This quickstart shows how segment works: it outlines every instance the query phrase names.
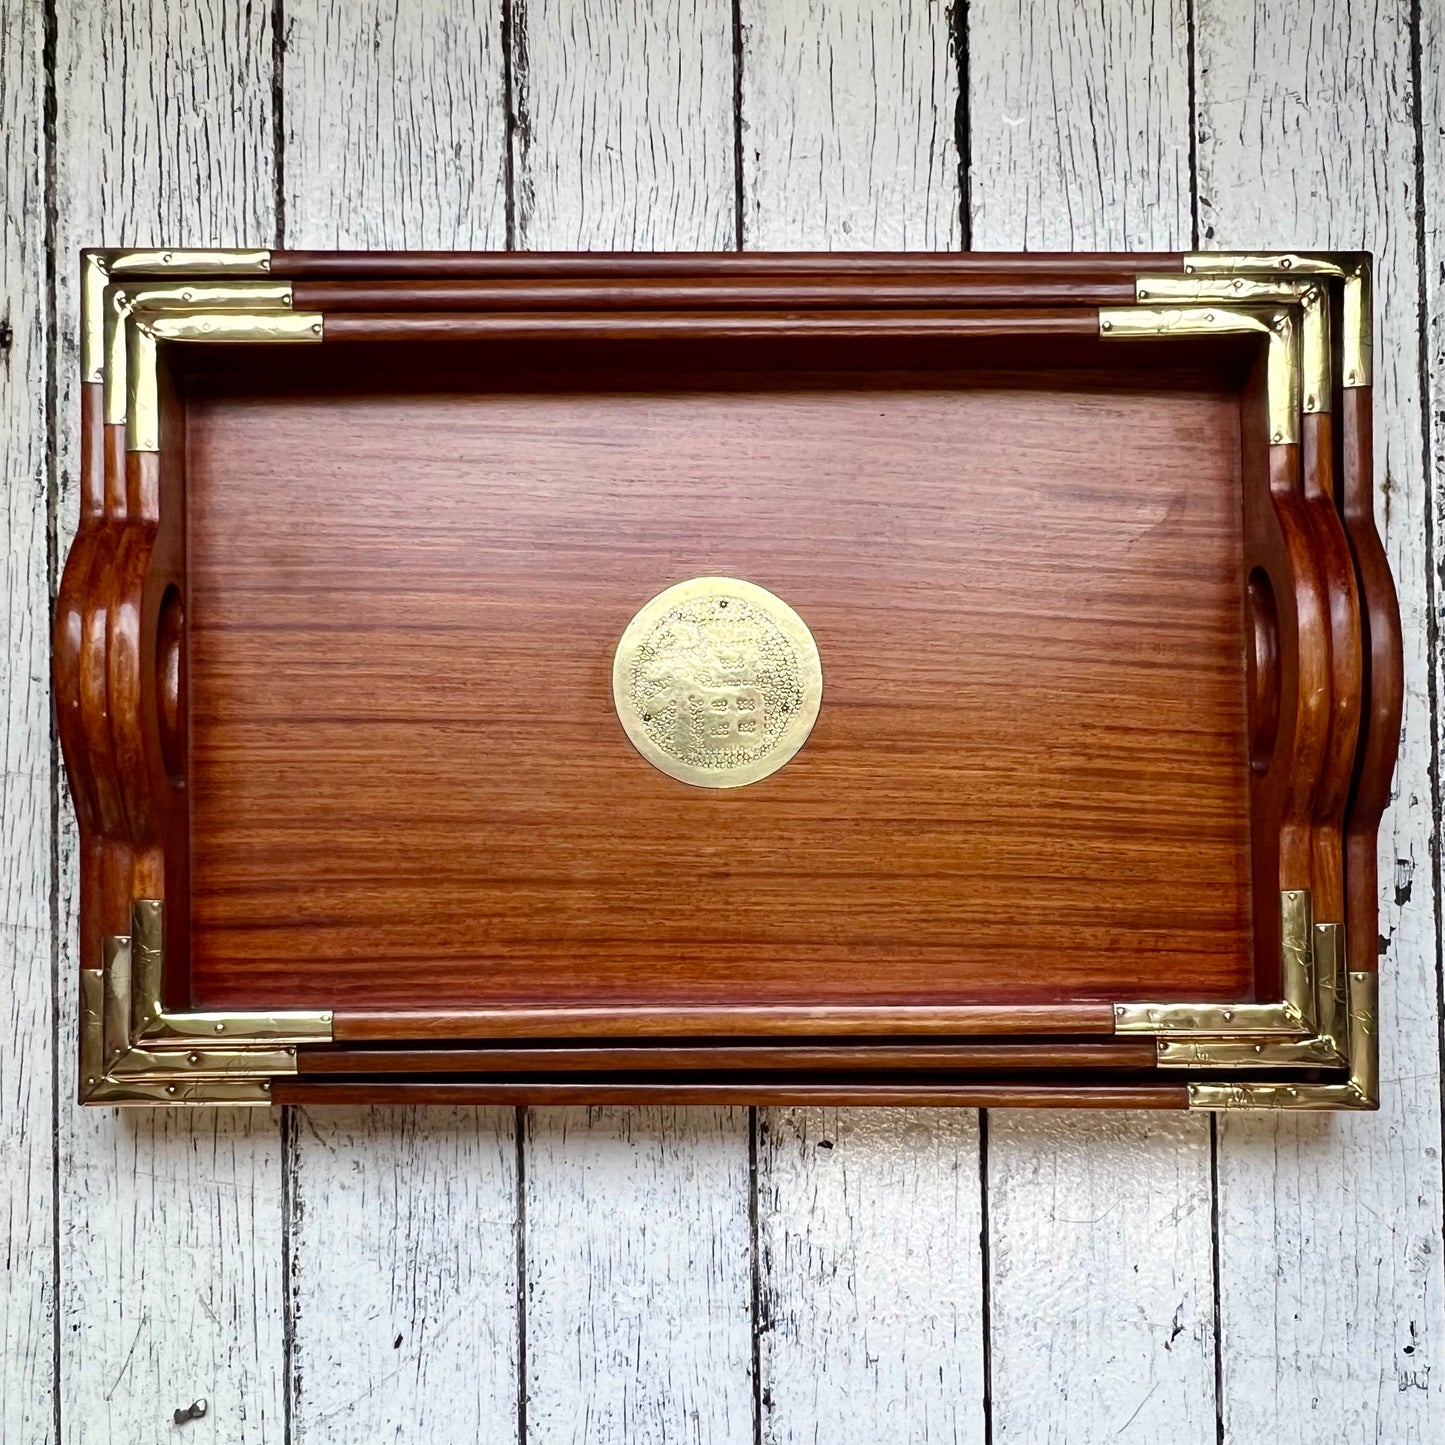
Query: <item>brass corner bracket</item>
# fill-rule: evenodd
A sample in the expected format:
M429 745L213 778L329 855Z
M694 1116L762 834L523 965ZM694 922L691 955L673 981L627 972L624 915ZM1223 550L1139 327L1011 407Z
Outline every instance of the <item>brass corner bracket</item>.
M1296 304L1250 307L1242 304L1105 307L1098 312L1100 335L1107 339L1159 338L1257 333L1268 337L1267 394L1269 440L1274 444L1298 442L1302 387L1302 357L1300 309Z
M1246 1038L1271 1037L1304 1038L1315 1034L1318 1008L1311 895L1308 890L1286 890L1280 894L1281 1001L1231 1004L1166 1002L1120 1003L1114 1005L1114 1032L1175 1037Z
M331 1041L331 1012L169 1012L162 1003L163 955L163 903L140 899L132 905L132 934L106 937L101 968L81 971L79 1102L135 1105L270 1104L271 1077L296 1073L296 1045Z
M80 309L80 338L82 381L103 382L106 362L104 293L113 278L190 275L265 275L271 271L271 251L263 249L187 249L183 248L147 249L90 248L82 251Z
M1215 1004L1116 1004L1115 1032L1153 1034L1159 1068L1233 1071L1282 1069L1348 1071L1344 1081L1206 1081L1188 1085L1190 1108L1206 1109L1370 1110L1378 1107L1377 974L1346 969L1343 927L1339 923L1313 924L1310 892L1293 890L1282 893L1280 918L1284 997L1279 1003Z

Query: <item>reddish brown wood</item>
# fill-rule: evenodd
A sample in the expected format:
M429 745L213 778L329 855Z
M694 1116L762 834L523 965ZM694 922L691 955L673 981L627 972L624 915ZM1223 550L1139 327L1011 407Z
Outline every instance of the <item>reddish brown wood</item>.
M673 1105L857 1106L1004 1108L1008 1107L1178 1109L1189 1108L1187 1085L959 1084L928 1082L802 1082L795 1080L752 1082L569 1081L563 1082L478 1081L435 1083L402 1083L391 1081L327 1081L292 1076L273 1081L272 1098L277 1105L485 1105L582 1106L669 1104Z
M1340 506L1356 569L1362 621L1362 649L1366 662L1358 755L1346 827L1346 933L1349 964L1352 969L1376 970L1380 948L1378 929L1377 837L1379 822L1389 798L1399 740L1404 694L1403 643L1396 590L1374 516L1372 388L1347 386L1342 393L1343 472Z
M1301 423L1303 491L1317 566L1327 599L1330 705L1327 739L1315 801L1311 879L1313 914L1315 922L1345 922L1343 832L1358 740L1362 693L1361 617L1354 567L1335 496L1333 416L1327 412L1304 414Z
M1397 605L1372 513L1368 391L1343 393L1338 451L1328 414L1303 417L1300 447L1267 444L1257 345L1243 338L1100 339L1096 307L1128 302L1139 270L1178 270L1180 257L324 256L282 252L271 270L296 278L295 305L325 312L323 347L164 347L180 386L163 386L161 452L130 455L85 388L81 525L56 598L55 698L82 836L82 956L93 963L138 896L166 900L167 996L177 1006L330 1008L340 1045L309 1055L277 1100L1107 1103L1183 1107L1184 1088L1099 1073L1152 1065L1150 1040L1109 1038L1117 999L1277 997L1279 888L1311 887L1317 920L1346 917L1352 966L1373 963L1375 835L1394 763L1403 678ZM627 745L610 707L610 654L631 612L666 584L709 571L746 576L781 593L812 625L824 659L825 707L804 752L774 778L734 794L696 791L654 772ZM398 1086L397 1072L451 1074L447 1082ZM647 1070L693 1074L688 1082L618 1078Z
M1156 1046L1151 1038L1119 1038L1104 1042L1007 1042L872 1044L855 1042L829 1045L804 1043L732 1045L564 1046L373 1048L342 1045L298 1050L299 1073L328 1075L466 1073L477 1074L680 1071L742 1071L939 1070L984 1072L1050 1069L1150 1069L1156 1066Z
M338 1011L497 1007L1066 1002L1146 995L1236 998L1250 991L1238 408L1229 390L1113 391L1060 374L1024 389L968 374L647 372L635 354L604 372L462 377L427 380L420 349L409 352L409 392L350 395L338 379L314 392L287 375L270 395L213 378L189 400L193 996L207 1004L334 1006ZM685 788L636 758L611 710L610 655L635 608L671 581L716 571L760 580L800 609L823 650L826 705L797 762L763 783L730 794ZM305 357L306 377L335 362L326 347Z
M1082 308L1028 311L798 311L781 313L765 311L597 312L480 313L475 311L457 312L332 313L324 319L328 342L427 342L625 342L672 339L693 343L723 340L739 342L886 340L890 341L1004 339L1025 343L1064 337L1092 340L1097 337L1097 311Z
M717 1004L710 1007L684 1002L639 1006L620 1001L596 1005L552 1006L510 1002L493 1009L422 1010L397 1007L373 1012L345 1009L335 1015L334 1036L341 1041L561 1037L665 1037L855 1035L967 1036L982 1035L1113 1034L1113 1016L1108 1004L1031 1004L959 1006L937 1000L909 1005L885 1002L865 1005L787 1004Z
M607 275L580 277L473 280L298 281L293 288L293 306L299 311L395 313L417 311L452 312L570 311L579 313L694 310L793 311L1017 307L1019 277L1002 272L933 276L814 277L728 278L714 276L617 278ZM1133 276L1116 273L1098 276L1042 277L1029 288L1032 307L1126 306L1136 299Z

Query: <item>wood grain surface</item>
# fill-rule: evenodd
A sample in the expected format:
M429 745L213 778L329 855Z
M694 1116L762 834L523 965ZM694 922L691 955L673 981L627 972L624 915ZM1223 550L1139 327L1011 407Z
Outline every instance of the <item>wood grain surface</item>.
M1204 1118L1004 1112L985 1116L990 1425L997 1441L1089 1445L1113 1437L1150 1443L1160 1435L1207 1441L1214 1417L1212 1283L1204 1274L1212 1247L1209 1213L1210 1127ZM1185 5L1070 7L973 1L968 12L971 244L991 248L1188 247L1191 241L1189 28ZM1067 1320L1063 1348L1049 1347L1057 1320Z
M187 1426L192 1445L267 1445L284 1431L285 1396L280 1135L276 1117L265 1111L157 1111L130 1118L74 1107L76 1014L75 847L67 828L60 851L58 1036L60 1047L56 1151L60 1188L57 1364L61 1433L66 1442L154 1439L173 1428L173 1410L205 1397L209 1413ZM78 475L77 265L82 245L260 245L274 241L270 12L218 2L183 6L145 0L122 8L82 2L57 8L52 75L56 100L53 192L56 293L53 421L58 467L57 542L61 552L74 524Z
M630 373L615 352L603 391L595 373L520 373L399 396L309 391L191 396L187 420L194 997L201 1003L335 1008L891 1002L1018 1003L1179 995L1237 998L1248 994L1239 432L1229 394L1091 388L1063 373L1049 389L997 388L962 375L854 372L835 350L836 374ZM697 574L757 579L801 611L824 656L825 707L803 754L764 784L733 792L683 788L635 757L613 715L610 659L629 617L662 587Z
M0 649L0 697L3 701L3 771L0 775L0 874L4 880L4 926L0 933L0 976L5 980L0 1022L0 1227L5 1237L5 1268L0 1271L0 1438L54 1445L55 1193L52 1142L56 1110L52 1008L54 856L49 717L44 658L48 625L48 536L51 475L46 441L47 397L35 380L47 375L50 319L43 291L33 280L46 269L42 100L45 84L42 7L24 0L0 3L0 484L4 485L5 550L0 555L0 602L5 644Z
M1222 248L1250 244L1265 230L1305 246L1370 247L1376 256L1375 441L1376 509L1400 592L1408 677L1396 799L1381 828L1380 997L1382 1112L1321 1122L1284 1116L1227 1117L1220 1122L1218 1169L1221 1412L1226 1439L1426 1441L1445 1430L1445 1298L1441 1278L1437 907L1430 839L1438 833L1427 634L1427 500L1423 489L1419 264L1415 212L1418 153L1408 8L1393 5L1368 18L1346 5L1209 0L1198 7L1199 218L1205 243Z
M522 1402L518 1184L523 1163L513 1108L423 1104L293 1109L287 1116L285 1262L291 1336L289 1445L373 1445L379 1441L458 1445L517 1437ZM500 7L478 3L407 5L288 0L281 84L286 141L280 163L288 243L303 247L496 248L506 243L509 202L503 41Z

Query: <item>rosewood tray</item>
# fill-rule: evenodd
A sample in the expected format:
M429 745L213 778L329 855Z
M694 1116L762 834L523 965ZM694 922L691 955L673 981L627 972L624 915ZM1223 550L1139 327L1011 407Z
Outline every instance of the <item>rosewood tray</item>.
M96 1104L708 1101L1369 1109L1376 1106L1376 833L1394 765L1403 695L1395 590L1372 516L1370 261L1363 255L477 255L124 250L84 253L82 512L57 599L53 686L81 839L81 1099Z

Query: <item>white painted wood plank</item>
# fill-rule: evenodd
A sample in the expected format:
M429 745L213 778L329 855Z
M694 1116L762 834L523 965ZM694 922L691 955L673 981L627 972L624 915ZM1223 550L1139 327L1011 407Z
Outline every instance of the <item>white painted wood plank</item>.
M997 1442L1213 1441L1215 1413L1210 1147L1207 1119L1198 1117L998 1111L989 1115L988 1162L993 1433ZM1189 128L1186 13L1182 0L1146 7L1079 7L978 0L969 8L972 244L979 249L1182 249L1190 243Z
M983 1431L984 1386L977 1117L972 1111L759 1110L758 1188L760 1429L769 1443L976 1440ZM959 238L959 167L953 137L958 77L948 18L943 6L911 4L892 11L850 3L774 6L746 3L743 7L742 107L744 236L747 249L957 248Z
M710 1445L745 1445L753 1440L749 1266L748 1162L742 1110L700 1109L537 1109L528 1111L525 1198L526 1251L527 1439L549 1445L659 1445L678 1440Z
M290 1198L292 1210L290 1287L294 1337L292 1439L299 1445L375 1445L379 1442L457 1445L516 1439L518 1386L516 1154L512 1126L515 1111L439 1108L295 1109Z
M743 182L743 245L748 249L956 249L960 242L959 155L954 142L958 96L958 66L952 43L953 8L933 0L908 0L896 6L869 5L861 0L809 0L791 5L742 0L741 142Z
M4 1250L0 1279L0 1440L52 1443L54 1372L53 1100L51 787L48 649L46 378L45 208L44 203L42 9L34 0L0 0L0 476L5 508L5 547L0 553L0 594L4 608L4 644L0 651L0 706L3 710L3 771L0 775L0 977L6 981L0 1015L0 1235Z
M514 1109L398 1108L293 1110L288 1153L290 1288L293 1336L292 1439L299 1445L365 1445L385 1441L445 1445L516 1438L518 1397L517 1168ZM381 0L293 0L288 4L284 72L286 244L298 248L487 249L505 245L505 115L499 6L479 3L398 5Z
M968 9L971 245L976 249L1072 250L1185 248L1189 244L1191 223L1189 86L1186 0L1162 0L1150 5L1063 6L1046 0L973 0Z
M991 1322L994 1441L1033 1445L1104 1440L1179 1445L1215 1441L1212 1237L1208 1139L1198 1117L1137 1114L1084 1119L1059 1110L1030 1115L998 1110L989 1114L988 1189L991 1254Z
M744 1109L529 1110L526 1156L526 1437L530 1441L641 1445L682 1440L722 1444L752 1441L748 1120ZM729 7L720 0L640 6L567 2L513 7L516 225L518 244L533 249L726 249L733 243L732 58Z
M60 1310L62 1430L67 1442L153 1440L170 1434L174 1409L204 1396L210 1411L186 1427L189 1445L276 1441L283 1431L280 1168L277 1117L272 1111L159 1111L125 1115L75 1106L75 918L69 905L62 917L60 1168L61 1252ZM78 454L77 249L94 244L265 245L273 239L269 7L200 0L184 5L145 0L120 6L79 0L58 7L56 169L58 213L59 461L64 507L60 543L69 545ZM68 833L63 863L67 905L73 900L74 856Z
M289 0L285 10L284 167L286 244L300 248L465 250L497 247L505 244L505 119L500 7L494 0L399 5L393 0Z
M516 245L523 249L646 250L731 249L735 243L732 28L728 0L664 0L640 6L625 0L515 0L512 24Z
M800 1109L759 1111L758 1180L762 1439L772 1445L796 1441L870 1445L882 1439L897 1442L970 1441L983 1438L983 1355L977 1114L970 1110Z
M1445 1371L1442 1366L1440 1059L1436 1003L1436 928L1431 859L1431 738L1426 641L1425 537L1415 202L1416 159L1407 4L1360 8L1339 4L1202 0L1198 7L1200 216L1209 246L1367 247L1376 254L1375 438L1378 509L1400 594L1406 644L1406 702L1397 799L1382 827L1382 1111L1331 1119L1230 1117L1220 1125L1219 1183L1223 1406L1229 1441L1439 1441L1445 1434Z

